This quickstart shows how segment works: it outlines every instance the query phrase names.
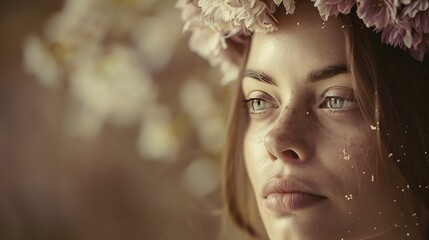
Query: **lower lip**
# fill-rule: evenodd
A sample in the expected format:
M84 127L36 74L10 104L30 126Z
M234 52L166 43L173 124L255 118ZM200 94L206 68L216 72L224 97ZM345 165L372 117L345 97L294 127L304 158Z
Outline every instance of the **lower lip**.
M327 199L326 198L314 195L303 193L273 193L268 195L265 199L265 206L269 209L276 212L290 212L308 208Z

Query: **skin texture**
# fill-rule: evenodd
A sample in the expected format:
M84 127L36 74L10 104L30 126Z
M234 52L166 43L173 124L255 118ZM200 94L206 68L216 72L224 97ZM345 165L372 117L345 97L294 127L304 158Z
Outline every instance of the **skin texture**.
M406 185L395 168L387 164L383 169L386 174L381 174L371 154L375 135L375 126L371 126L362 116L353 95L353 86L350 72L341 72L320 78L315 77L314 73L327 67L338 66L347 66L345 41L340 22L334 18L324 23L313 6L298 5L294 15L280 16L278 31L268 34L255 34L253 38L246 69L253 72L242 79L242 89L244 98L247 102L249 122L244 141L244 155L246 168L254 191L259 211L269 238L275 240L290 239L418 239L418 234L412 226L412 210L406 209ZM273 211L267 207L263 192L266 183L278 178L305 186L306 191L327 198L315 204L296 210ZM263 80L270 79L271 84Z

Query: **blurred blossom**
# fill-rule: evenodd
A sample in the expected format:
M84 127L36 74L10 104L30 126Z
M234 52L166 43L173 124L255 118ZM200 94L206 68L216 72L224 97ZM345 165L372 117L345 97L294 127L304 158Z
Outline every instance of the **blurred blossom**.
M144 103L156 101L157 92L152 80L153 70L160 71L170 60L182 36L181 27L177 10L173 8L173 1L165 6L155 1L147 1L129 0L125 1L105 0L68 0L61 11L54 15L47 24L43 37L29 37L25 47L25 53L26 65L28 72L34 74L38 80L47 85L54 87L63 72L76 106L70 128L71 132L77 135L91 136L98 133L105 122L110 122L121 126L133 124L140 118L145 109L141 107ZM159 5L164 7L155 8Z
M164 8L166 9L156 14L145 17L141 21L141 26L137 28L134 34L134 38L137 44L139 50L147 61L147 63L153 71L158 71L163 68L168 64L172 57L178 43L182 37L182 24L179 20L179 14L177 10L172 8Z
M5 146L4 157L0 157L8 166L0 176L4 178L0 203L5 200L1 219L10 224L4 229L35 239L62 239L73 236L77 239L217 239L221 217L211 211L221 207L219 192L220 178L218 162L225 130L223 105L228 100L219 81L221 74L188 50L187 35L183 33L179 10L174 7L176 0L65 0L8 5L18 9L4 18L19 30L13 37L31 33L26 39L18 39L22 46L25 70L41 84L26 85L25 81L6 81L8 74L4 79L5 92L15 91L19 94L4 94L6 104L3 110L5 134L0 134L0 144ZM40 238L33 230L48 234ZM38 12L43 6L51 10L42 13ZM10 21L10 16L17 16L17 21ZM9 65L19 65L11 59ZM46 6L55 2L56 8ZM59 237L51 233L58 230ZM23 9L27 14L21 18ZM31 23L37 17L37 23Z
M85 113L84 117L87 122L91 116L95 125L102 125L105 119L109 119L113 122L119 125L128 125L137 121L141 117L142 106L152 101L156 96L156 89L153 85L151 76L147 70L141 65L138 57L131 49L118 45L111 48L104 54L94 59L87 58L81 60L80 67L70 74L71 93L78 102L79 106Z
M52 57L50 52L44 44L37 36L31 36L26 39L24 50L24 64L25 70L29 73L34 75L39 82L46 86L51 88L55 88L59 86L59 81L62 79L63 73L60 67Z
M215 101L213 94L208 84L200 81L194 80L188 80L180 90L180 102L185 111L189 114L194 123L197 124L214 116L220 116L220 109L219 102Z
M206 196L211 193L218 188L220 182L220 178L217 165L211 160L204 158L193 161L186 169L183 174L182 182L184 186L192 196L197 197L202 197Z
M220 152L222 145L223 135L226 130L226 127L222 118L217 117L215 118L211 118L204 121L198 124L198 134L199 140L203 148L209 152L218 153Z
M177 138L174 134L172 121L169 110L165 107L158 105L154 105L147 111L146 116L143 120L138 140L138 150L141 156L143 156L146 160L159 161L166 161L170 160L177 155L179 148L179 143Z
M159 0L143 0L145 1L139 0L130 0L128 1L133 1L138 3L139 4L140 4L143 9L150 9L155 8L153 7L157 4L155 3L159 3ZM175 1L171 1L169 2L173 2Z
M201 214L200 208L196 211L185 208L194 197L207 197L204 202L217 207L221 203L216 191L221 183L216 161L220 153L224 131L223 107L227 99L217 79L221 78L218 69L208 70L209 66L190 52L182 30L181 12L173 7L177 0L64 0L62 9L45 22L41 32L25 39L23 49L25 70L45 86L58 89L60 94L41 94L34 92L40 100L28 105L25 97L21 101L30 108L37 105L43 107L18 116L37 115L30 120L40 127L26 129L16 141L6 141L9 149L18 149L19 154L31 159L32 166L15 161L16 165L25 169L22 175L11 172L10 177L25 181L15 189L30 189L34 194L22 195L31 205L29 211L36 209L45 210L59 201L58 208L49 210L61 214L63 204L72 215L53 217L55 221L63 219L74 231L92 234L90 239L103 239L106 229L120 230L120 226L126 226L125 234L144 231L142 239L157 239L169 230L169 224L179 230L170 232L165 239L172 235L177 239L215 239L219 228L217 217ZM36 165L40 171L40 176L46 176L46 181L33 181ZM101 224L88 225L86 219L92 220L91 215ZM201 237L195 237L195 229L189 230L190 226L202 232ZM119 233L117 239L135 239ZM37 194L43 194L41 200L33 201ZM92 137L88 142L76 137ZM184 161L170 164L164 162L177 160ZM25 212L16 212L26 220ZM34 222L40 222L43 227L45 223L34 217ZM28 125L27 121L15 121L22 124ZM22 222L16 218L17 226ZM48 224L46 229L51 229L52 225ZM64 135L64 127L69 135ZM15 181L2 181L9 184ZM199 225L192 225L194 220Z
M65 3L63 10L52 17L51 21L47 23L45 31L45 41L49 44L56 45L59 50L56 52L58 59L68 70L73 71L73 67L79 67L79 63L80 59L97 53L103 47L102 42L109 31L109 15L106 7L102 8L103 6L102 1L98 0L84 1L86 0L70 0Z

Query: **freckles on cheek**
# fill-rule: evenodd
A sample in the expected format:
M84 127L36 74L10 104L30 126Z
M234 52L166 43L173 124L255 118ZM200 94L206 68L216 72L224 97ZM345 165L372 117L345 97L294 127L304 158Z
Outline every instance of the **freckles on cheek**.
M357 141L353 139L348 139L350 140L345 140L343 145L338 149L339 153L338 156L340 161L344 163L345 167L347 167L351 169L356 171L362 169L362 165L368 161L369 151L369 147L367 144L363 144L361 141Z
M371 140L371 136L365 133L357 134L345 136L342 143L337 150L338 157L336 161L341 168L339 176L340 176L343 183L343 188L349 190L353 189L357 190L361 188L361 186L365 185L374 181L374 171L373 162L370 158L370 153L372 141Z
M371 145L370 136L366 132L355 129L355 131L348 129L343 129L342 133L338 133L328 132L320 136L321 140L318 145L318 154L327 170L334 174L338 179L343 181L359 172L362 174L365 163L368 162L370 145Z
M374 143L372 140L372 135L363 130L359 132L350 133L337 137L336 140L332 144L337 152L338 161L346 164L352 166L354 164L358 166L368 161L371 147Z

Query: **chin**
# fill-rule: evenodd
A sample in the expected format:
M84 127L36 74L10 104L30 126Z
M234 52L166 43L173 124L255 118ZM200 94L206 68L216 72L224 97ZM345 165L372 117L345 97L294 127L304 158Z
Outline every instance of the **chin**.
M345 236L343 231L342 233L337 224L325 218L320 211L323 206L319 206L292 213L273 213L272 211L264 209L260 211L268 236L270 240L324 240L341 239L341 236Z

